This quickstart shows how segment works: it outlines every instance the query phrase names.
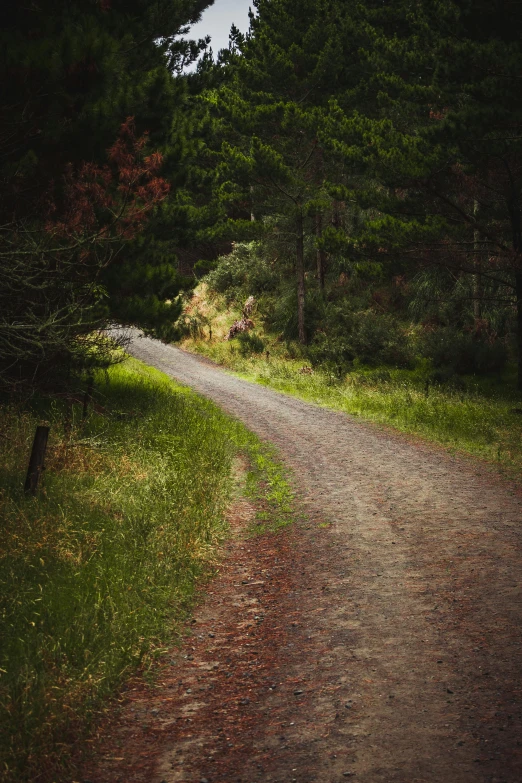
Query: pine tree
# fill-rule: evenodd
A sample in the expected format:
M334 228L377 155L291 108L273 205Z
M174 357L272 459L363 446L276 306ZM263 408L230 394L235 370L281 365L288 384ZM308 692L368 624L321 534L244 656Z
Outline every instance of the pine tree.
M259 0L255 4L258 16L252 16L250 33L246 38L236 37L233 49L224 58L226 64L224 84L209 96L221 119L222 148L220 170L220 196L231 204L240 204L268 231L277 232L284 242L292 242L297 296L297 328L299 340L304 344L307 340L305 311L306 301L306 270L305 245L317 230L318 218L329 202L324 185L325 176L322 153L317 137L317 128L330 90L342 68L341 47L337 22L339 13L338 4L329 0L298 2L290 0Z
M184 191L191 150L190 94L180 71L187 58L195 57L205 43L184 42L179 36L213 0L160 0L153 5L145 0L76 0L72 2L44 0L31 4L9 4L2 12L1 41L3 56L0 71L3 86L0 119L0 218L0 253L3 291L12 307L3 312L0 341L0 359L4 369L12 365L3 328L16 309L15 324L21 334L32 335L25 346L39 366L63 360L64 352L78 353L76 337L113 315L125 314L127 320L161 331L179 309L173 303L182 283L177 273L173 246L179 238L170 218L186 212ZM110 152L121 141L120 130L131 117L133 138L142 145L127 159L116 163ZM131 211L164 226L169 215L170 237L159 250L157 241L147 234L145 219L130 230ZM67 284L49 288L67 257ZM160 187L153 196L147 189L154 179L158 185L168 179L168 193ZM151 174L161 159L162 171ZM82 210L78 192L84 186ZM141 166L142 175L130 183ZM13 278L13 258L18 276ZM116 211L108 218L111 203Z
M488 297L496 296L500 306L513 291L511 302L518 314L520 384L522 389L522 278L520 274L520 195L522 167L520 96L521 45L516 32L521 10L514 3L505 3L493 13L487 4L445 1L416 3L414 15L406 1L389 7L370 3L358 8L358 30L364 36L358 50L365 63L365 78L357 78L333 98L331 112L318 137L328 153L339 156L341 173L350 170L350 181L339 176L339 187L371 217L361 224L358 234L344 237L346 251L355 257L388 261L402 255L424 265L440 265L472 279L472 297L482 297L480 281L488 283ZM343 243L339 233L329 240Z

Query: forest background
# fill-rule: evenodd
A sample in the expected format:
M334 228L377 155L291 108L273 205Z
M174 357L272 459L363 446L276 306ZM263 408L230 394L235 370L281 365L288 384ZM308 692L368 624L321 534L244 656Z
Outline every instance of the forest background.
M28 780L46 757L51 779L65 739L72 744L101 698L160 643L165 617L181 616L222 532L222 513L233 451L246 442L217 412L144 376L143 368L113 368L123 356L106 328L115 323L134 326L167 342L192 337L214 355L220 307L241 312L245 300L254 296L256 325L226 344L230 356L269 358L267 351L321 375L329 388L368 371L379 389L393 377L416 385L425 399L443 387L455 396L446 426L453 431L467 417L487 430L490 446L505 432L513 464L519 465L518 399L522 384L522 81L521 6L516 0L399 0L391 5L375 0L255 0L247 35L232 27L229 47L213 58L205 41L189 41L188 29L211 3L204 0L75 0L10 4L2 13L0 144L0 386L4 458L0 501L3 521L1 581L4 598L0 689L5 779ZM55 429L44 490L39 498L24 498L21 477L34 424L44 419ZM182 453L188 482L204 486L208 513L195 492L189 511L171 506L179 468L165 461L164 438ZM173 569L161 566L151 585L150 567L168 539ZM123 519L136 546L122 559L117 549ZM510 400L492 425L491 389ZM192 293L202 280L208 303L198 312ZM183 541L167 534L177 528L181 513L190 523ZM95 381L95 415L85 421L85 402ZM62 628L57 610L65 594L71 598ZM169 408L170 429L163 431L160 404ZM483 395L481 404L464 399L471 388ZM405 391L401 407L412 409L411 391ZM429 414L440 429L442 407ZM190 455L198 447L202 458L198 469ZM124 584L144 585L128 596Z
M519 5L508 0L491 9L484 1L398 3L392 9L379 3L257 1L247 36L232 28L229 49L221 52L215 64L207 51L193 74L184 72L206 45L180 38L184 25L195 21L207 3L164 3L135 3L132 9L109 2L11 8L4 23L4 101L0 133L2 147L0 381L8 395L48 384L65 386L94 365L111 361L99 332L110 322L136 325L165 340L179 336L182 292L216 265L210 281L218 291L233 286L259 298L261 318L284 339L307 345L312 363L347 370L356 361L411 366L423 358L446 373L499 373L510 358L519 364L519 389L522 385L521 147ZM232 243L242 244L231 256Z

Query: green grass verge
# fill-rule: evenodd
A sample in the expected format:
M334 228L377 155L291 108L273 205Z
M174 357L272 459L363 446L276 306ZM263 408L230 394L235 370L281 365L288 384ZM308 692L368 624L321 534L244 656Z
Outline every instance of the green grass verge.
M298 517L296 510L295 495L291 487L287 470L279 460L274 448L266 444L261 444L257 439L251 438L249 452L251 468L247 474L245 486L245 495L252 499L256 507L256 515L253 524L248 531L250 535L257 535L268 532L275 532L286 527L296 521Z
M509 370L501 379L466 377L456 384L426 386L427 368L420 367L415 370L402 370L390 368L358 368L341 379L319 370L310 374L302 369L307 366L306 360L288 358L285 347L266 334L261 334L271 355L242 356L237 341L191 339L184 343L186 348L209 358L245 378L299 398L428 439L455 450L468 453L494 463L514 475L522 471L522 421L520 395L516 390Z
M0 535L0 778L10 782L55 780L72 744L81 736L104 700L129 672L148 665L175 639L190 608L196 582L212 572L218 546L226 534L225 509L231 498L233 458L243 449L254 467L247 481L250 493L263 496L276 526L290 518L290 492L282 469L263 445L239 423L224 415L217 407L133 359L98 378L95 410L82 426L80 405L74 405L72 423L65 422L63 406L56 404L30 412L1 408ZM39 496L27 498L21 492L34 429L42 415L52 424L46 471Z

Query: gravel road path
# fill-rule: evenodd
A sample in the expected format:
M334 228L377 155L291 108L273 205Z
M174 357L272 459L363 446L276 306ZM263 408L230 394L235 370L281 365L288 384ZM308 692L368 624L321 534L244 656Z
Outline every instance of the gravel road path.
M487 467L437 448L241 380L190 354L145 338L134 339L128 352L215 401L264 439L274 443L292 470L309 519L297 533L302 560L289 597L296 612L302 612L303 633L287 643L298 647L293 666L301 669L302 692L280 696L279 707L287 710L286 751L270 745L264 722L269 723L272 693L257 702L257 728L250 740L247 768L225 780L201 769L201 778L163 770L157 781L288 781L332 783L351 777L364 783L475 783L479 781L518 783L522 781L521 683L522 645L521 565L522 501L518 490ZM274 760L268 771L256 763L267 748Z

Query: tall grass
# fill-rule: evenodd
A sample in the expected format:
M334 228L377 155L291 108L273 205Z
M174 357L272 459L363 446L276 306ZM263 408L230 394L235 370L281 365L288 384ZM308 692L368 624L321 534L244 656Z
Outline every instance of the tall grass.
M126 674L161 653L165 643L171 641L190 605L196 581L209 572L216 558L216 547L225 535L224 511L230 497L232 460L239 447L253 441L251 436L212 405L132 359L98 379L95 411L82 426L80 405L74 406L72 423L58 404L30 412L6 408L0 410L0 596L0 777L10 782L54 780L55 769L105 697ZM47 466L39 496L26 498L21 489L34 429L43 414L52 425Z

